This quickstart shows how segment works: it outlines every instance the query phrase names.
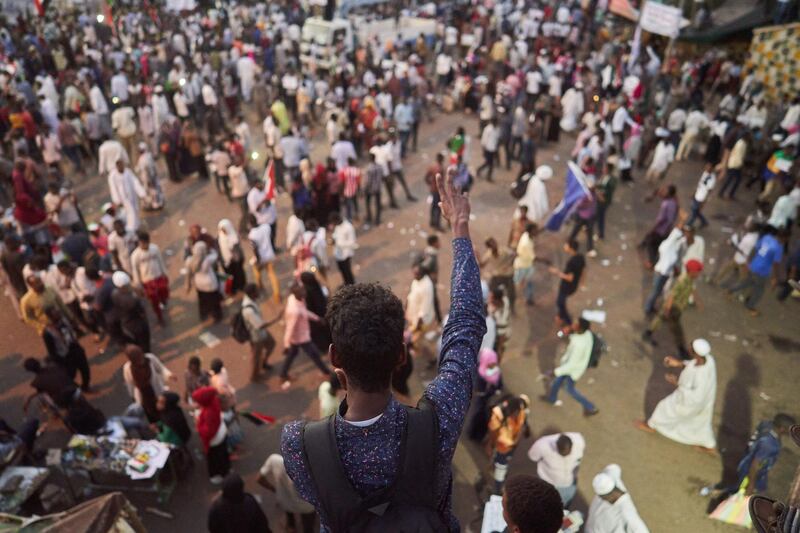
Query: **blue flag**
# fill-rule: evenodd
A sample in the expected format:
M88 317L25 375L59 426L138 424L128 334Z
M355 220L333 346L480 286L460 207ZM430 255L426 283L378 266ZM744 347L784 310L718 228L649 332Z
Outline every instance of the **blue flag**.
M585 178L585 174L576 163L569 161L563 200L556 206L545 226L548 231L558 231L564 222L572 213L583 198L590 194Z

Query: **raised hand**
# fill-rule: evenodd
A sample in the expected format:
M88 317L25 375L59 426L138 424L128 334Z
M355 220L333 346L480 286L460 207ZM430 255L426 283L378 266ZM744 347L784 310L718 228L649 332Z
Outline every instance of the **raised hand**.
M455 237L469 237L469 232L468 227L470 211L470 203L467 195L456 190L453 181L455 173L455 167L450 166L446 172L446 177L439 173L436 176L436 182L440 197L439 205L443 216L450 222Z

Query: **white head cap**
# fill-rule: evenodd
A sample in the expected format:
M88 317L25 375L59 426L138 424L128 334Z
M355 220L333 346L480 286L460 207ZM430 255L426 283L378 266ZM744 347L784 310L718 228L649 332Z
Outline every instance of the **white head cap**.
M598 496L603 496L608 494L612 492L616 486L613 478L607 473L601 472L594 477L592 483L593 488L595 492Z
M547 165L541 165L536 169L535 173L535 177L543 181L551 179L553 175L553 171L551 167Z
M112 278L113 285L118 288L126 286L130 284L131 280L128 274L123 271L117 271L113 273Z
M699 337L692 342L692 348L694 353L702 357L705 357L709 355L711 351L710 345L708 341Z

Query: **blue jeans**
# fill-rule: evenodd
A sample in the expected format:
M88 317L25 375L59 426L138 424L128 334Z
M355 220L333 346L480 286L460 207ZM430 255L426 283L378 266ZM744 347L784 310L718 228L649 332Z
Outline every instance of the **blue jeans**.
M521 284L526 303L533 303L534 285L533 283L534 267L528 267L526 268L519 268L514 270L514 284Z
M719 191L718 196L722 199L730 186L729 198L733 199L742 177L742 169L729 168L726 173L724 181Z
M565 375L556 377L551 386L550 392L547 399L552 403L556 402L559 390L565 384L567 392L577 401L581 404L586 411L593 411L596 407L575 388L575 381L569 376Z
M565 487L555 487L559 494L561 498L563 506L566 510L570 504L576 494L577 490L576 484L574 482L572 485Z
M691 227L696 219L699 219L702 225L703 226L707 226L708 222L704 215L703 215L701 211L703 203L693 199L692 202L690 215L686 222L687 226Z
M646 301L644 308L645 314L652 314L655 310L655 305L656 301L661 294L670 276L660 274L656 272L653 278L653 286L651 292Z
M769 276L761 276L756 274L749 270L746 277L736 285L730 288L730 292L737 292L745 290L750 290L744 303L749 310L754 310L763 295L765 291Z

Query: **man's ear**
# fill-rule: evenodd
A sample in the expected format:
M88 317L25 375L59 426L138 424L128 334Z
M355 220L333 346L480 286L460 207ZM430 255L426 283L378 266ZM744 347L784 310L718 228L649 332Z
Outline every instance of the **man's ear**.
M330 343L328 353L331 362L334 368L334 372L343 390L347 391L348 387L348 382L346 374L340 365L339 357L334 345Z
M406 343L403 343L401 352L396 365L395 370L399 369L405 365L409 357L408 352L408 347Z
M328 353L329 358L333 366L339 368L341 367L338 354L333 343L329 344Z

